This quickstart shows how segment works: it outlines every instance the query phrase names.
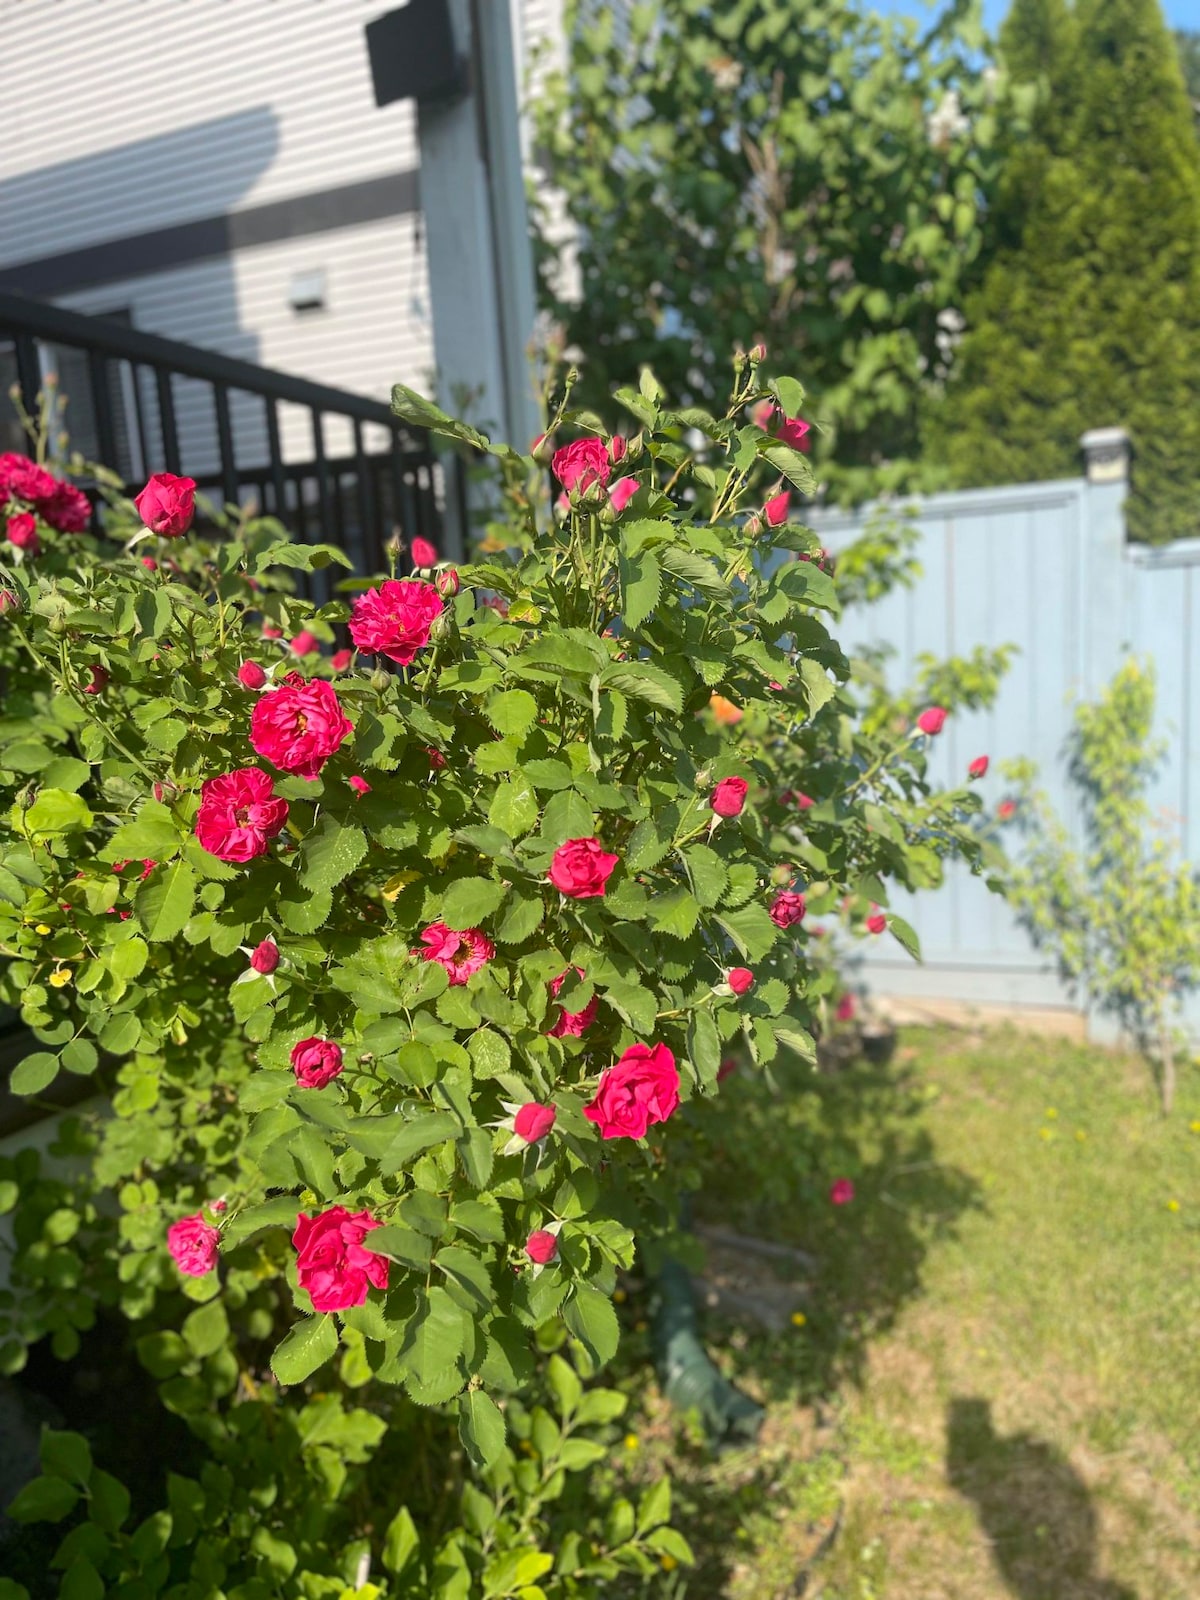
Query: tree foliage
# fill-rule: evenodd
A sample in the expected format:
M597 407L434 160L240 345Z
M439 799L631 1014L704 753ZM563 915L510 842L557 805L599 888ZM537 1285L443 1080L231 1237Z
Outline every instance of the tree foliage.
M1200 526L1200 154L1174 48L1156 0L1079 0L1069 13L1060 0L1020 0L1001 39L1014 73L1033 73L1038 99L1029 146L1013 152L993 222L999 249L967 311L968 326L949 385L926 430L930 453L960 485L1044 479L1078 473L1080 435L1089 428L1118 423L1130 429L1134 451L1133 489L1128 512L1132 537L1158 542L1195 533Z

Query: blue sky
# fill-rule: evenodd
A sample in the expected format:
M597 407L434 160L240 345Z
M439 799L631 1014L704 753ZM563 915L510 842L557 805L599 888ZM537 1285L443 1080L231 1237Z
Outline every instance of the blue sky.
M1163 0L1163 7L1169 23L1174 27L1190 27L1200 29L1200 0ZM921 0L870 0L870 4L882 10L912 15L920 19L929 15L934 8L926 7ZM1007 10L1008 0L984 0L986 21L990 28L996 28Z

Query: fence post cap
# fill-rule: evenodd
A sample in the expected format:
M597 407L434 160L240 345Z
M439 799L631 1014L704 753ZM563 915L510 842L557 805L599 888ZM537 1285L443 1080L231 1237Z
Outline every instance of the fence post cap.
M1081 436L1080 445L1084 454L1087 482L1097 484L1124 481L1129 477L1130 441L1128 431L1119 425L1086 430Z

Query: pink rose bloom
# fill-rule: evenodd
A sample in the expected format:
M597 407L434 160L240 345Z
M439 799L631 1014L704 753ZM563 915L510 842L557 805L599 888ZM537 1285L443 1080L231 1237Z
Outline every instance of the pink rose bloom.
M815 802L813 798L801 792L795 792L792 797L798 809L802 811L806 811L814 806Z
M277 969L280 959L280 952L274 941L268 937L261 941L251 954L250 965L253 971L262 975L270 975Z
M164 537L179 537L187 532L193 521L196 484L192 478L177 476L168 472L153 474L134 503L144 525L152 531Z
M887 917L881 913L878 906L873 906L871 914L865 919L865 925L869 933L876 935L881 934L887 930Z
M371 792L371 786L364 778L359 775L351 775L348 780L349 787L359 796Z
M158 571L158 563L155 558L148 556L141 556L140 563L149 571Z
M622 478L612 485L609 491L609 497L610 503L615 513L620 514L636 493L639 487L637 477L627 476Z
M349 627L355 647L366 652L383 655L401 665L410 665L416 654L428 641L433 623L444 609L444 602L433 585L420 579L387 580L359 596L354 602Z
M740 814L744 807L748 789L747 781L739 777L730 777L720 781L714 789L711 798L711 808L719 817L732 818Z
M650 1126L663 1122L671 1116L679 1104L679 1075L672 1052L663 1044L650 1045L639 1043L626 1050L618 1062L602 1074L594 1098L584 1109L584 1116L598 1126L603 1140L622 1137L643 1138Z
M755 982L753 972L743 967L736 967L729 970L726 979L735 996L741 996L750 990Z
M208 780L202 785L201 802L195 824L195 834L203 848L222 860L243 863L266 854L270 840L284 828L288 815L287 801L273 796L273 779L259 768L250 766Z
M853 995L847 993L840 998L836 1011L836 1020L840 1022L848 1022L854 1019L856 1011L856 1005Z
M918 727L923 734L934 736L941 732L946 720L947 714L945 709L936 706L928 708L920 714L917 720Z
M249 739L255 751L281 769L310 781L317 777L325 761L336 752L354 727L342 711L335 691L325 679L306 682L298 673L289 673L281 686L261 696L252 711Z
M1000 821L1009 821L1015 814L1017 809L1016 802L1010 799L1005 799L998 804L997 811L997 815Z
M804 894L792 891L781 891L770 905L768 913L772 921L781 929L786 929L801 921L805 915L806 905Z
M353 651L347 648L335 652L331 658L331 666L334 671L339 673L343 672L349 668L353 659Z
M412 565L416 568L433 568L438 562L438 553L435 546L425 538L418 536L412 540L410 550Z
M10 543L16 548L25 552L32 557L37 557L41 548L35 518L31 513L15 513L8 516L6 527L6 535Z
M766 501L764 508L764 514L769 527L778 527L787 523L790 499L788 490L783 490Z
M452 930L443 922L438 921L428 926L419 936L426 948L419 953L423 959L436 961L446 969L451 986L466 984L495 954L494 943L478 928L463 930Z
M459 593L460 585L459 574L455 568L446 568L437 572L434 582L437 593L444 599L452 598Z
M86 531L90 523L92 512L91 503L86 494L70 483L59 482L50 496L38 501L38 508L44 520L59 533L78 533Z
M177 1220L167 1229L166 1240L168 1249L179 1271L187 1276L202 1277L212 1270L216 1263L219 1238L219 1230L204 1221L202 1214L196 1213Z
M831 1185L830 1192L830 1200L836 1206L846 1205L855 1199L855 1187L851 1179L845 1178L840 1178Z
M556 1122L556 1109L554 1105L544 1105L533 1101L520 1107L514 1118L514 1132L529 1145L538 1142L550 1132Z
M576 1013L562 1012L553 1027L548 1030L548 1036L561 1038L569 1036L580 1037L594 1021L598 1006L598 999L594 995L582 1011ZM553 997L557 997L569 973L565 971L549 982L550 992ZM582 979L585 975L583 969L575 968L576 975Z
M738 1062L732 1058L726 1058L721 1061L717 1074L716 1082L720 1084L736 1073L738 1069Z
M260 689L266 681L266 673L260 665L251 659L242 663L237 674L238 681L242 686L252 690Z
M568 840L555 850L548 875L549 881L565 895L574 898L603 897L608 880L619 861L619 856L604 851L598 839L592 837Z
M83 686L83 693L90 695L100 695L107 686L110 680L110 672L102 665L95 664L88 667L91 677L90 682Z
M282 637L283 631L281 628L268 622L264 622L262 628L262 638L270 640L276 640Z
M540 1265L548 1264L556 1259L558 1252L558 1245L556 1236L548 1231L539 1229L530 1233L524 1251L531 1262Z
M12 496L29 503L38 503L52 498L58 486L57 481L46 471L29 458L18 453L8 452L0 455L0 503Z
M969 779L979 779L985 777L989 768L989 758L986 754L971 761L968 768Z
M591 436L576 441L556 451L552 459L552 472L567 493L583 493L594 484L607 485L611 474L612 460L604 440Z
M319 642L315 635L307 630L302 630L289 641L289 648L294 655L301 657L314 652L319 648Z
M318 1037L309 1037L295 1044L290 1053L290 1059L298 1084L305 1088L321 1089L334 1080L343 1070L343 1051L336 1042Z
M365 1211L352 1213L339 1205L312 1217L300 1212L292 1240L297 1252L297 1274L300 1287L308 1293L316 1312L340 1311L365 1303L370 1287L385 1291L388 1287L389 1263L385 1258L364 1248L362 1240L381 1223Z
M765 431L773 432L774 437L798 450L807 451L809 447L808 435L811 426L801 418L787 418L778 406L768 400L763 400L753 408L751 415L753 422Z

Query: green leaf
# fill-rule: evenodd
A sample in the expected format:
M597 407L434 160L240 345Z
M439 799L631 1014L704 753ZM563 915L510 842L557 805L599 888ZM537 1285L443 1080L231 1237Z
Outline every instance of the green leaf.
M721 1040L716 1024L709 1009L694 1011L689 1024L687 1039L688 1054L702 1084L707 1090L715 1087L721 1060Z
M468 1232L485 1243L503 1243L505 1238L503 1215L495 1201L473 1200L462 1200L451 1206L450 1221L457 1230Z
M136 1016L132 1013L123 1013L110 1018L102 1028L98 1037L99 1043L104 1050L114 1055L123 1056L132 1051L138 1042L141 1034L141 1026Z
M752 963L762 959L774 945L780 931L763 906L758 904L752 904L737 910L723 912L717 920L730 936L744 958Z
M211 1355L224 1346L229 1334L229 1325L223 1304L218 1298L199 1307L184 1320L181 1330L182 1336L193 1356L201 1358Z
M58 1593L58 1600L104 1600L106 1586L95 1566L86 1555L77 1555L64 1573Z
M659 708L678 714L682 712L682 694L679 684L663 670L646 662L614 663L602 675L601 688L615 689L630 697L642 700Z
M339 821L328 811L320 818L315 827L305 838L301 847L302 866L299 878L306 888L317 891L330 889L350 875L361 863L366 853L367 841L362 828Z
M364 1239L364 1248L376 1254L383 1255L405 1266L423 1270L427 1269L431 1261L432 1247L430 1238L400 1223L392 1222L370 1231Z
M62 1050L60 1060L63 1068L77 1075L86 1076L95 1071L99 1061L99 1056L95 1046L88 1039L76 1038L68 1043Z
M889 911L887 914L889 930L911 957L918 962L922 961L919 939L917 933L907 921Z
M397 1114L356 1118L351 1123L346 1136L348 1144L368 1157L377 1160L386 1171L393 1172L405 1167L423 1151L454 1137L460 1132L459 1118L449 1111L425 1111L410 1121Z
M56 1077L59 1063L57 1055L47 1052L37 1052L26 1057L13 1068L8 1087L12 1093L21 1096L36 1095L46 1088Z
M503 736L518 738L534 725L537 715L537 701L526 690L514 689L492 695L486 704L485 713L492 726Z
M455 1368L465 1344L465 1328L463 1314L441 1286L428 1290L416 1313L406 1325L400 1356L419 1386L428 1388ZM456 1384L461 1389L461 1378Z
M488 809L488 820L496 828L501 829L508 839L517 839L532 829L536 824L539 808L534 788L527 776L518 769L510 779L499 786Z
M36 799L25 815L25 826L32 833L43 836L64 833L91 826L93 819L91 810L79 795L62 789L46 788L39 792Z
M585 1284L579 1284L563 1308L563 1316L569 1330L583 1345L594 1365L601 1366L615 1355L619 1342L619 1328L615 1312L607 1296Z
M446 891L441 906L441 918L451 929L464 930L476 927L484 919L498 910L504 898L505 890L503 885L490 879L475 877L456 880Z
M105 1471L97 1469L93 1472L90 1487L91 1496L90 1505L90 1519L109 1534L116 1535L130 1513L131 1498L129 1491L117 1478Z
M658 555L663 568L677 577L691 584L708 598L719 601L728 606L732 604L734 594L711 561L694 552L676 545L662 549Z
M671 1508L671 1487L669 1478L664 1475L648 1488L639 1501L636 1527L637 1533L645 1533L669 1520Z
M555 1354L551 1358L546 1375L549 1386L556 1399L560 1418L566 1419L573 1414L580 1403L583 1393L582 1385L573 1368L559 1355Z
M24 1523L62 1521L75 1507L79 1498L79 1490L59 1476L43 1476L35 1479L24 1486L7 1508L7 1515L14 1521Z
M486 1313L491 1309L494 1299L494 1289L486 1264L471 1249L458 1245L450 1245L440 1249L433 1263L451 1279L446 1290L456 1302L476 1317Z
M179 860L156 872L138 891L135 903L138 917L147 938L152 942L163 942L176 938L192 915L196 892L196 873L186 861Z
M146 941L135 935L107 947L104 958L109 970L117 977L127 982L140 975L147 963L149 953Z
M500 1457L504 1449L506 1433L504 1418L496 1404L481 1390L472 1390L459 1399L459 1435L468 1456L476 1469L482 1471L493 1465Z
M805 685L810 712L814 714L837 694L836 687L831 681L826 670L816 661L807 657L801 657L799 664L801 677Z
M784 376L774 379L771 385L785 416L790 419L798 418L804 406L805 400L805 391L803 385L793 378Z
M285 1385L300 1383L314 1372L336 1353L338 1345L338 1333L332 1313L304 1318L293 1326L271 1356L270 1365L278 1380Z
M412 1516L406 1507L402 1507L389 1524L384 1535L382 1562L386 1569L394 1575L402 1575L419 1553L420 1541Z
M89 1444L83 1436L77 1433L44 1428L40 1439L40 1463L44 1473L63 1479L82 1487L88 1484L92 1470L92 1458Z
M620 558L620 573L622 593L622 619L625 627L631 631L637 630L658 605L661 588L661 572L658 560L649 549L644 549L629 557L623 551Z

